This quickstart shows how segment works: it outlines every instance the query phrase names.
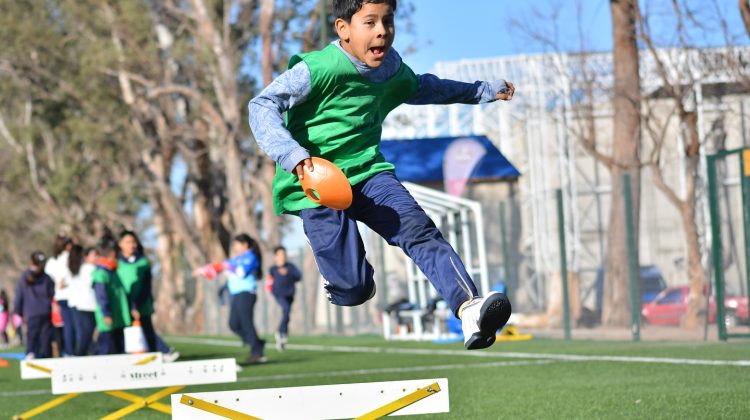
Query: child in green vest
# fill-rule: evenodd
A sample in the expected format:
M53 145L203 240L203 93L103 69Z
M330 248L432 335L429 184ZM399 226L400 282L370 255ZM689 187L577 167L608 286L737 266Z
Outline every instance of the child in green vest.
M366 260L364 246L356 225L357 221L363 222L389 242L402 248L416 263L462 321L466 349L486 348L494 343L496 331L506 323L511 313L511 306L505 294L494 292L481 298L459 257L419 205L395 176L393 165L385 160L379 149L383 121L389 112L402 103L415 104L481 103L512 99L515 86L503 80L469 83L440 79L431 74L415 75L392 47L395 34L394 14L397 6L396 0L334 0L335 28L340 39L319 51L292 56L287 70L249 103L250 126L258 144L278 165L273 183L274 205L277 213L296 214L302 218L304 230L313 250L330 302L339 305L352 306L362 304L374 295L373 267ZM344 172L352 186L353 198L351 207L345 210L336 210L320 206L306 197L300 185L306 170L313 170L311 156L321 157L333 162ZM281 116L285 111L288 117L285 124Z
M150 264L144 253L143 247L136 233L130 230L124 230L119 234L118 247L118 259L117 274L126 292L129 304L131 318L140 322L149 352L162 352L164 362L173 362L179 357L179 353L173 348L168 346L161 337L157 335L153 325L152 318L154 311L154 301L152 293L152 276Z
M97 262L92 281L97 303L95 313L95 318L99 335L97 341L97 354L115 354L124 353L124 342L123 329L131 323L127 294L116 272L117 268L117 245L114 238L105 238L99 243L98 250L100 256Z

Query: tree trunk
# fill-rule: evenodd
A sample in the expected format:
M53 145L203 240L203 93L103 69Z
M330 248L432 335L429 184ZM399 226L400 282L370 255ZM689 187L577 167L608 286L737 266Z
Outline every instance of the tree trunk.
M613 98L614 115L613 120L613 150L612 155L614 163L611 173L612 188L605 273L604 295L602 321L603 325L618 326L630 326L630 293L628 285L627 244L622 176L628 172L631 177L635 238L638 245L638 234L640 199L640 164L639 160L640 138L640 94L639 59L636 39L635 10L638 6L636 0L610 0L613 30L614 93Z
M262 223L265 236L265 249L267 265L270 264L271 251L273 247L280 245L280 220L274 213L272 191L271 187L275 173L275 163L266 156L258 160L262 167L260 171L262 182L258 187L263 205ZM264 87L272 83L274 62L272 53L273 35L273 24L275 9L275 0L262 0L261 7L259 28L262 40L262 55L261 64Z
M255 238L259 238L257 226L253 222L249 205L249 201L245 192L245 181L242 174L243 170L242 159L241 154L236 139L232 137L225 140L227 192L230 212L232 218L234 230L233 234L246 233Z
M171 252L174 248L173 237L162 206L155 191L150 191L150 202L153 212L153 219L157 235L156 254L159 261L159 275L155 284L155 323L160 331L175 333L184 331L184 323L185 317L184 310L186 306L184 288L177 280L175 262Z
M696 218L696 183L699 176L700 143L697 114L693 112L685 112L684 107L680 115L681 124L684 128L688 144L684 152L686 156L685 176L686 180L686 197L680 209L681 213L686 240L688 257L688 275L690 287L687 312L682 324L686 327L693 328L698 327L699 315L705 304L705 300L703 295L705 278L704 268L701 261L700 242Z
M705 305L704 289L705 275L704 268L701 261L700 240L696 221L695 194L693 193L683 207L682 218L687 248L688 271L689 283L690 287L688 299L688 309L682 325L688 328L694 328L699 326L699 316Z
M266 86L272 82L273 78L273 65L272 48L273 36L272 27L275 10L275 0L263 0L261 6L259 27L262 40L262 55L261 64L263 80L263 85Z
M739 0L739 6L740 12L746 32L749 37L750 35L750 0Z

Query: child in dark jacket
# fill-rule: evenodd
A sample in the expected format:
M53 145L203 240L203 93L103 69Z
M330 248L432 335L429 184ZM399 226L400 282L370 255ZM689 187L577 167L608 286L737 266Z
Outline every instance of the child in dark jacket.
M16 290L14 304L14 312L22 317L26 326L27 337L26 342L26 358L41 358L50 357L51 351L52 326L51 321L51 307L54 294L54 282L44 271L46 257L41 251L32 252L29 268L23 272Z

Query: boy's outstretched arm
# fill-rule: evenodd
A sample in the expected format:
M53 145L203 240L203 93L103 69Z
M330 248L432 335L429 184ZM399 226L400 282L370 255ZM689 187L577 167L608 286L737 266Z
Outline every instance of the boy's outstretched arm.
M476 104L492 102L496 100L511 100L515 90L513 84L504 80L486 81L478 81L469 83L439 78L433 74L425 73L417 76L419 87L417 92L407 103L412 105L443 104L461 103L466 104Z
M295 172L298 163L310 158L309 152L302 147L294 140L284 124L282 114L294 106L304 102L310 93L311 89L311 81L308 67L304 62L300 62L279 76L257 96L251 100L248 106L249 110L249 124L258 145L269 157L280 164L288 172Z

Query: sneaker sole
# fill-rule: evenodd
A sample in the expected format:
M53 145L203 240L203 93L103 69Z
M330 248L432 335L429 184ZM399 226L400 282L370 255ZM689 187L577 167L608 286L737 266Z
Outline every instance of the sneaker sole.
M511 305L506 295L502 293L491 293L488 297L480 310L480 318L478 322L479 332L475 333L466 341L465 346L466 350L473 350L486 348L492 345L496 339L496 332L506 324L511 314Z

